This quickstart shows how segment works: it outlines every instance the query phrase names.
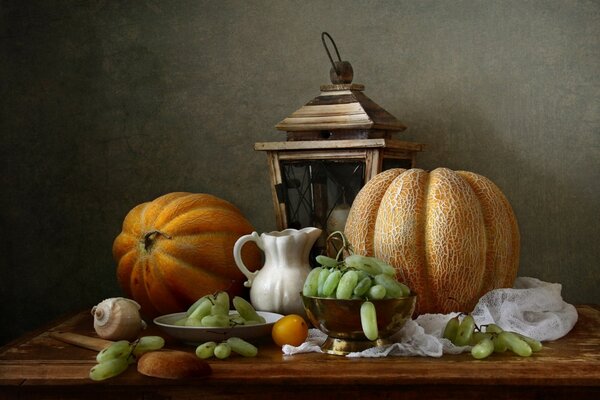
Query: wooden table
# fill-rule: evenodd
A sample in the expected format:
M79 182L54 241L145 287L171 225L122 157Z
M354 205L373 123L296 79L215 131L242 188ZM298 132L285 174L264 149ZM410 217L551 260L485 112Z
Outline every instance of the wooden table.
M440 358L410 357L396 357L377 359L355 359L315 353L285 356L269 339L259 345L259 355L255 358L232 357L226 360L211 360L212 376L190 380L167 380L143 376L133 367L118 377L100 382L88 380L88 371L94 364L95 352L59 342L48 335L50 331L67 331L93 336L92 320L87 311L65 318L42 330L27 335L0 349L0 399L142 399L196 399L219 398L251 399L280 398L288 399L343 398L406 398L446 399L541 398L600 399L600 306L578 306L579 322L565 338L547 343L542 351L529 358L523 358L507 354L495 354L485 360L474 360L469 354L445 355ZM182 349L192 352L195 348L167 340L167 347ZM159 333L154 326L144 334Z

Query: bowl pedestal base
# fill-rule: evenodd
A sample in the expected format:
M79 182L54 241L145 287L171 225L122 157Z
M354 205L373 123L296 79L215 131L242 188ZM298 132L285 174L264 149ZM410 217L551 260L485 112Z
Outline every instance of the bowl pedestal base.
M322 351L329 354L340 355L346 355L353 352L360 352L373 347L388 345L392 343L390 340L378 338L375 341L363 340L345 339L335 338L328 336L324 343L321 346Z

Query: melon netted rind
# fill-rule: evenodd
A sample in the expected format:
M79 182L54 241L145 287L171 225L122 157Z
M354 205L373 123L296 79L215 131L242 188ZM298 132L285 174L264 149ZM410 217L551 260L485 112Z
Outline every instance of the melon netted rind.
M389 170L375 176L358 194L352 206L345 230L345 234L358 254L375 256L395 266L400 275L418 296L417 313L447 313L451 311L471 311L481 295L494 288L512 286L517 274L519 255L519 232L515 216L506 198L495 184L481 175L464 171L456 172L446 168L439 168L429 172L420 169L398 170Z

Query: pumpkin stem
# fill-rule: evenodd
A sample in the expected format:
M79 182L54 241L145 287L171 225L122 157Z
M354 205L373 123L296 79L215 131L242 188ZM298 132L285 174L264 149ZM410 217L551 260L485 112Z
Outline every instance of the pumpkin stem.
M144 249L149 252L154 243L157 236L159 235L163 236L168 239L172 239L170 238L172 237L160 231L156 230L149 232L145 234L143 239L144 245Z

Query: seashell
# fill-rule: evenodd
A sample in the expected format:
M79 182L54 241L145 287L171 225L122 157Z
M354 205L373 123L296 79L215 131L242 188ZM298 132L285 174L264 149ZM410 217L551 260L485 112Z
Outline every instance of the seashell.
M141 330L146 328L146 324L142 319L140 315L140 305L133 300L121 297L117 297L104 300L92 308L91 313L94 317L94 328L97 334L102 338L109 340L131 340L136 338Z

